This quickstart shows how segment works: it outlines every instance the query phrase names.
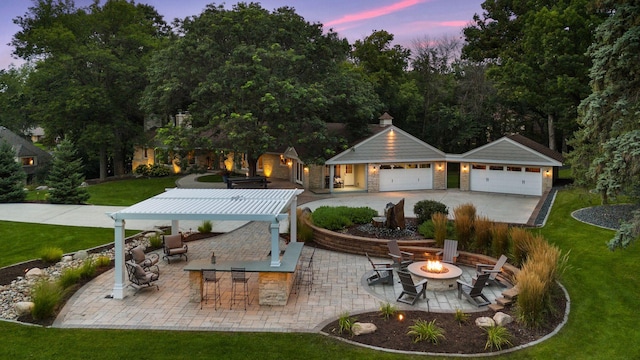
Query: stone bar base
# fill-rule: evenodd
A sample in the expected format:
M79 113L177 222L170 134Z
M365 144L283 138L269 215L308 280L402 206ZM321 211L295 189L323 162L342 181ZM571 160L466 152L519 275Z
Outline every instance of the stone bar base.
M289 296L293 287L295 273L262 272L259 272L259 288L258 292L259 296L259 305L266 305L285 306Z

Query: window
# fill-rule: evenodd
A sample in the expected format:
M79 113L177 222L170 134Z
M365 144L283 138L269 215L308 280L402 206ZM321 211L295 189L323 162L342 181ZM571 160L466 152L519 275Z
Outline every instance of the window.
M500 171L504 170L504 167L502 166L497 166L493 165L488 168L491 170Z
M482 170L486 170L486 166L484 165L473 164L472 167L472 169Z
M148 158L148 148L144 148L144 158Z
M507 171L521 172L522 170L522 168L521 167L507 166Z
M349 174L353 173L353 166L352 164L348 164L346 165L345 166L345 173Z
M540 173L541 171L541 169L539 168L531 168L527 167L526 169L525 167L525 172Z
M419 168L431 168L431 164L419 164Z
M285 156L281 154L280 157L280 165L282 166L286 166L287 164L287 159L284 157Z
M33 157L24 157L20 159L22 160L21 161L23 166L31 166L35 165L35 158Z

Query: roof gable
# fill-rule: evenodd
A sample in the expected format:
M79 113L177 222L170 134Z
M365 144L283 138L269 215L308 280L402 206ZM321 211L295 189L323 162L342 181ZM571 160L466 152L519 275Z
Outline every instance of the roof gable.
M391 125L330 159L326 161L326 164L330 164L386 162L410 162L427 161L444 160L446 156L445 153L392 125Z
M34 145L32 142L19 136L8 129L0 125L0 138L8 142L12 147L16 153L16 157L41 157L41 160L44 161L51 158L50 154Z
M517 141L508 136L504 137L485 145L465 153L458 158L462 161L474 162L512 164L546 166L562 166L562 156L558 154L559 156L552 154L557 153L552 150L544 151L544 146L533 141L523 136L519 135L515 138L521 141ZM530 146L526 146L522 142L527 142Z

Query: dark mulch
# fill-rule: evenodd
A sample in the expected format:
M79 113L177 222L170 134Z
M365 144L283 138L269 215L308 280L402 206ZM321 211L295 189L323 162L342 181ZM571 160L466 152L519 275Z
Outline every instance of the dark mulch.
M356 336L345 333L338 334L339 324L338 320L331 322L321 330L325 333L359 343L384 348L397 350L421 352L467 354L487 353L498 349L485 349L487 338L486 332L475 324L475 319L479 317L493 317L495 313L490 310L470 314L467 322L460 324L456 321L453 313L430 313L422 311L402 311L397 314L404 314L404 320L400 321L397 315L389 319L385 319L377 312L359 314L351 316L357 321L364 323L374 323L377 329L374 333ZM564 296L556 296L556 305L557 313L547 316L547 323L540 327L535 329L524 327L515 321L505 326L511 335L511 346L504 346L503 349L526 344L536 340L550 333L562 322L566 303ZM436 320L436 325L444 330L445 339L436 344L425 341L415 343L412 336L408 335L409 327L418 319L429 321ZM502 311L515 317L512 307L508 308Z
M14 280L20 276L24 276L27 271L32 268L45 268L51 265L41 260L33 260L28 262L18 264L0 269L0 286L10 284Z

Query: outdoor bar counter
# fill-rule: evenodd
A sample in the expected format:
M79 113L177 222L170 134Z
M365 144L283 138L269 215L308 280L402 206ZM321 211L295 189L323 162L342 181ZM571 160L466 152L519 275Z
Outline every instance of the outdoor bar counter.
M253 261L230 261L211 263L210 259L203 259L190 261L184 268L185 271L189 271L190 293L190 301L195 302L200 302L202 297L203 288L202 275L202 271L211 270L215 270L219 272L230 272L232 267L245 268L246 272L259 273L258 284L259 305L274 305L285 306L294 284L296 267L304 245L302 242L292 242L287 245L283 255L280 258L280 266L271 266L271 260Z

